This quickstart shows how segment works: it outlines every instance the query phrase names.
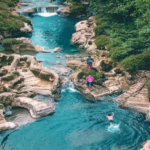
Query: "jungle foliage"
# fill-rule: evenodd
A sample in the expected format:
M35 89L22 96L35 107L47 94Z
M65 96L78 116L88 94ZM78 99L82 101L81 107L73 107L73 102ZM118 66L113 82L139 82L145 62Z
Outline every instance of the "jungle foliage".
M91 0L91 11L97 14L96 20L97 26L95 29L96 35L96 40L95 42L99 49L100 48L104 48L104 46L108 46L107 47L110 52L112 58L116 61L120 61L126 69L130 71L134 71L139 69L150 70L150 67L146 65L150 65L150 25L150 1L148 0Z
M14 8L17 4L20 1L18 0L0 0L0 33L1 35L4 31L8 31L13 32L17 31L22 27L24 26L23 22L30 23L32 22L28 19L26 17L15 14L12 13L12 12Z
M85 5L81 4L80 0L68 0L68 3L69 1L72 5L70 8L70 16L77 17L84 14L86 15L87 13L87 9Z

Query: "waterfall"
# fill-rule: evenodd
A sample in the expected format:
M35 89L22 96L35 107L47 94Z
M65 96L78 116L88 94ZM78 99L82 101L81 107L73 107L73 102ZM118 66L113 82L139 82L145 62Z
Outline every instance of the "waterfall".
M63 82L62 88L62 92L63 92L67 90L71 91L72 92L79 92L75 89L74 84L71 80L67 80L64 84Z
M37 13L39 16L48 17L56 15L57 13L56 14L58 7L56 6L52 6L50 7L39 7L36 9Z

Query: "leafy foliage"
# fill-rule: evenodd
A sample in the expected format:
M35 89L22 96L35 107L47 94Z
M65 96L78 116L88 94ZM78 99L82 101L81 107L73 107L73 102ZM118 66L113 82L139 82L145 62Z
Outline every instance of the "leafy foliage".
M15 5L20 1L18 0L4 0L6 1L0 0L0 34L4 35L3 34L3 32L6 31L14 32L19 30L20 28L24 26L23 22L30 23L32 22L27 18L23 16L17 15L16 15L12 13L13 7L17 6Z
M86 16L87 12L86 6L80 3L80 0L69 0L69 1L72 5L70 8L70 16L76 17L80 15L85 14Z
M97 26L96 26L95 30L96 34L96 38L95 42L99 49L102 46L107 46L110 51L111 57L116 61L121 61L124 59L126 60L122 62L127 62L127 60L133 60L133 56L129 57L131 55L137 55L134 60L140 56L138 55L144 53L149 54L150 52L150 16L150 1L148 0L95 0L91 0L91 11L97 14L96 21ZM139 63L137 67L135 63L136 69L144 68L142 65L141 68ZM142 63L144 58L146 62L147 57L145 57L142 54ZM106 35L109 40L105 39ZM99 37L103 37L104 40L103 40Z
M142 53L144 54L133 55L126 58L122 61L122 64L125 69L131 72L138 70L150 70L150 54L148 54Z
M97 36L95 42L95 43L99 49L104 49L106 45L107 46L108 45L110 40L109 37L108 37L104 35L100 35L102 36Z
M83 69L82 72L81 71L78 75L78 79L81 79L87 77L89 75L93 76L95 79L96 80L97 80L103 77L103 74L101 74L95 70L93 69L89 70L87 69Z
M4 39L2 43L3 46L7 46L15 44L19 44L23 42L22 40L18 40L13 38L8 38L10 39Z

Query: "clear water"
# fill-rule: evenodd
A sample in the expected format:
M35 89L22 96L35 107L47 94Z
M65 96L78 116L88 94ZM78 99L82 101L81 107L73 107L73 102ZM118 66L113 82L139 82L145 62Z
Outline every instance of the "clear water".
M146 121L144 115L130 110L126 110L118 108L116 104L111 101L115 97L107 97L103 98L108 101L97 102L93 103L86 100L80 93L73 89L69 89L67 90L63 90L62 95L60 101L56 103L56 111L54 115L41 118L32 123L27 124L22 126L17 130L12 130L4 132L0 134L0 150L139 150L143 142L150 138L150 123ZM34 24L34 31L32 36L32 40L34 44L43 46L47 49L52 49L56 47L60 47L64 50L58 53L40 53L36 55L36 58L42 60L44 65L49 68L55 65L66 65L66 61L65 54L72 54L76 53L78 49L70 45L70 40L71 36L74 31L74 26L78 19L67 18L56 15L49 17L34 16L31 18ZM116 126L109 126L109 123L104 115L111 112L115 112L115 122ZM50 97L38 96L36 97L47 101L50 100ZM59 54L62 58L56 58Z
M78 92L67 90L62 92L62 97L56 106L56 111L54 115L41 118L34 122L21 127L14 132L13 131L8 131L1 134L0 143L1 141L1 149L10 150L139 150L142 143L143 142L150 138L150 123L145 121L144 115L128 110L121 109L116 106L115 103L105 101L93 103L88 101ZM110 112L115 112L115 123L120 125L115 130L112 126L110 130L109 123L104 115ZM112 100L113 97L106 97L105 100ZM9 135L12 132L13 133Z
M83 51L72 45L70 45L70 42L72 34L73 33L75 32L75 27L74 29L75 24L79 21L79 19L69 18L64 17L57 15L56 15L49 17L44 17L36 15L35 16L31 18L33 22L33 25L34 31L32 35L31 39L35 45L40 45L44 47L44 48L48 50L53 49L56 47L60 47L62 49L61 52L57 53L40 53L36 55L37 59L41 59L45 61L43 63L46 67L50 67L48 66L56 64L59 65L65 65L66 63L66 59L65 55L68 54L74 54L83 52ZM60 58L56 58L59 54Z

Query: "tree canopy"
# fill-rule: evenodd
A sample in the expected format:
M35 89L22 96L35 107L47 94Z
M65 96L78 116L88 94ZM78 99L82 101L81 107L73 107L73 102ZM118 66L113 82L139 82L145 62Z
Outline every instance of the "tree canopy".
M143 53L147 53L146 54L150 53L150 1L148 0L91 0L91 11L95 13L96 13L97 17L96 18L97 27L95 28L96 36L96 40L95 42L99 49L101 47L107 46L112 58L116 61L122 61L125 59L129 61L132 59L137 60L133 57L139 58L141 54L142 59L147 58L143 56ZM146 70L150 68L145 66L144 64L145 68L141 67L135 67L138 68L136 69L141 68ZM124 65L126 68L127 64L126 66L125 63L128 61L124 61ZM126 59L126 57L130 57L130 59ZM141 65L138 62L137 65ZM106 40L102 39L104 38L108 40ZM129 56L132 55L132 57ZM138 57L135 56L138 55Z

